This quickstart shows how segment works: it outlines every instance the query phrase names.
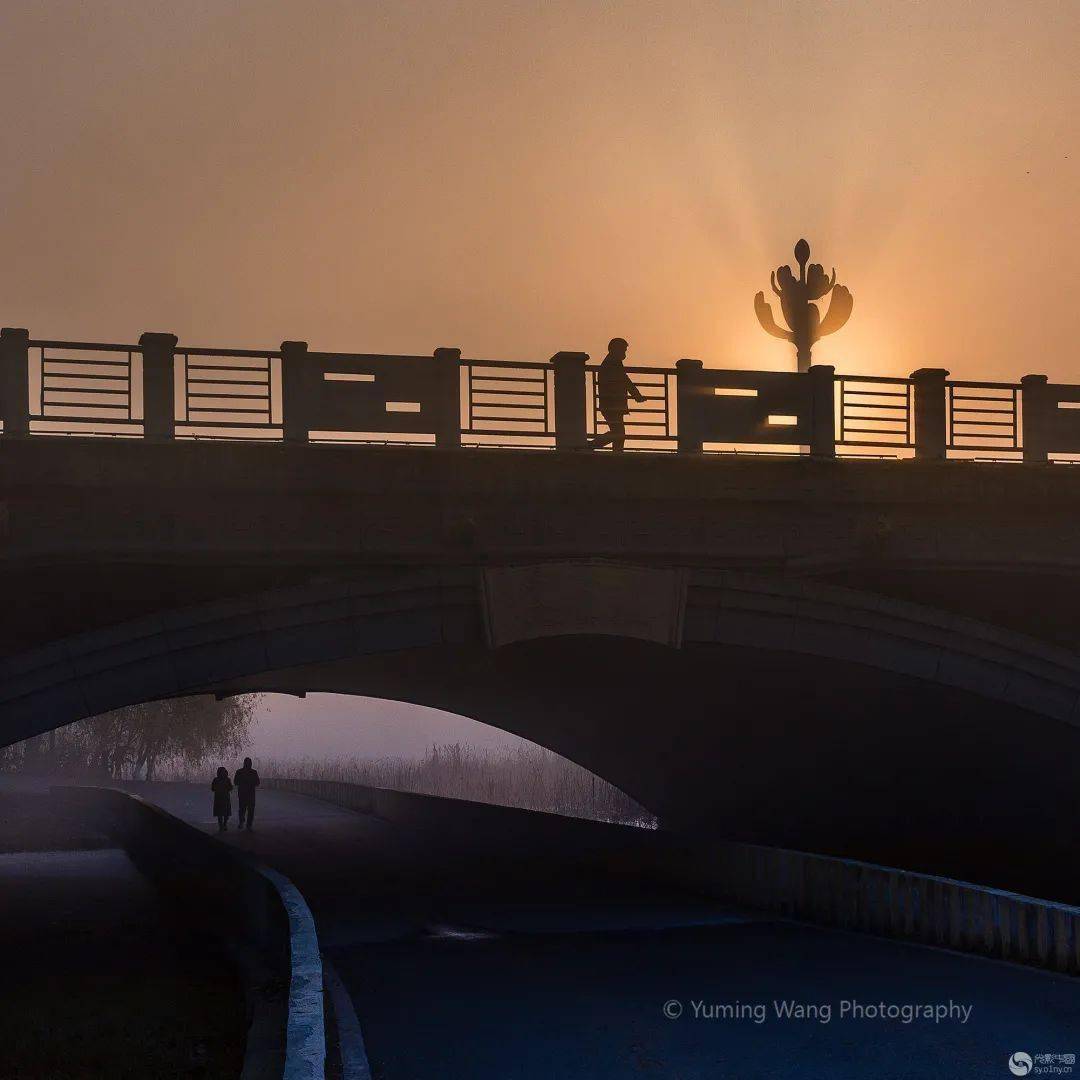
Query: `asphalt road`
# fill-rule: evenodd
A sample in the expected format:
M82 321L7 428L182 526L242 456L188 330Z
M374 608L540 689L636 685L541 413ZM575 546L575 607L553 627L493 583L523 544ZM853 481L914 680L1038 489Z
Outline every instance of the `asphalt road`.
M501 874L498 852L470 886L430 868L453 860L438 844L438 821L428 830L411 830L299 796L263 790L259 797L256 833L225 836L288 875L306 893L317 920L324 949L344 982L357 1011L375 1078L389 1080L571 1080L575 1078L843 1078L1012 1077L1007 1061L1014 1052L1080 1054L1080 981L980 958L823 929L742 911L645 882L579 871L532 881ZM185 785L152 785L142 791L166 809L212 831L209 791ZM917 1006L945 1010L929 1017L905 1011ZM897 1015L875 1015L883 1006Z

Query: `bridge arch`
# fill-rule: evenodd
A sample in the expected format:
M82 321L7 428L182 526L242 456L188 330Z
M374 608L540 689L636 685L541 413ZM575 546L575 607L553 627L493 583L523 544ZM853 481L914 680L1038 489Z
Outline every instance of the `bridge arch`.
M1056 896L1074 883L1060 880L1078 806L1070 764L1080 750L1080 660L1069 653L990 626L875 596L803 582L712 571L577 561L539 565L371 571L361 580L270 591L152 616L54 643L0 663L0 741L6 744L123 705L179 694L262 690L348 692L436 706L504 728L571 758L626 791L671 826L910 865L916 854L925 868L1029 889L1032 873L1051 874ZM994 856L1004 840L1031 857L1003 871Z

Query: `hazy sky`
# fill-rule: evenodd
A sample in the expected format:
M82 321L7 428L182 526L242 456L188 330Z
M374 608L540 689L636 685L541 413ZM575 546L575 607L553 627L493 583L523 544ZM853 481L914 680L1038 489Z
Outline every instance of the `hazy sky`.
M477 357L542 358L563 347L598 353L615 332L629 338L639 363L696 356L715 366L792 366L789 348L760 332L751 299L802 234L856 295L852 322L814 354L845 369L905 374L917 366L942 365L961 375L1016 376L1032 370L1080 380L1073 329L1079 266L1080 3L1075 0L914 0L701 2L425 2L158 0L6 1L0 47L0 102L6 118L0 188L0 320L43 336L131 340L143 329L176 331L187 344L261 346L304 337L316 347L411 352L452 344Z
M561 348L601 353L609 336L625 335L639 364L696 356L713 366L794 368L793 352L758 329L751 300L802 234L856 296L850 325L815 349L815 359L850 371L903 375L920 366L943 366L960 376L1011 379L1031 371L1080 382L1075 326L1080 276L1080 2L1076 0L751 0L585 2L281 0L4 0L0 55L3 162L0 180L0 321L43 337L132 341L144 330L175 331L187 345L263 347L302 337L316 348L414 353L452 345L472 356L542 360ZM378 753L422 748L428 741L422 719L370 704L314 698L305 704L276 702L260 730L265 752L285 746L313 708L327 718L315 753L347 747L352 730ZM438 718L427 734L454 735Z
M328 694L309 694L304 700L282 695L264 695L246 751L265 764L270 758L285 759L361 756L393 756L422 757L433 744L467 743L476 747L527 746L526 740L470 719L408 703Z

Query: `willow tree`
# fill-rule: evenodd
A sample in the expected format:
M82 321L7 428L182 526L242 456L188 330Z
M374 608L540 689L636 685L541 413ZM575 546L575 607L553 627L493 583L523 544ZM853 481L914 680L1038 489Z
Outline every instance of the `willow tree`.
M211 760L231 765L231 761L249 742L251 724L259 702L257 694L219 699L209 696L168 699L127 707L79 721L10 749L3 764L8 769L42 772L105 772L112 778L128 777L153 779L157 771L168 766L198 767Z

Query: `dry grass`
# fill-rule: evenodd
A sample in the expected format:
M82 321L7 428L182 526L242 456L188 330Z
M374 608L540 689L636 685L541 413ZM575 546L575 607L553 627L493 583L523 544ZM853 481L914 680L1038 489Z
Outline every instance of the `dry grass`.
M420 759L406 757L262 758L255 763L263 776L334 780L375 787L558 813L577 817L655 827L655 819L625 793L576 764L539 746L481 750L464 743L435 745Z

